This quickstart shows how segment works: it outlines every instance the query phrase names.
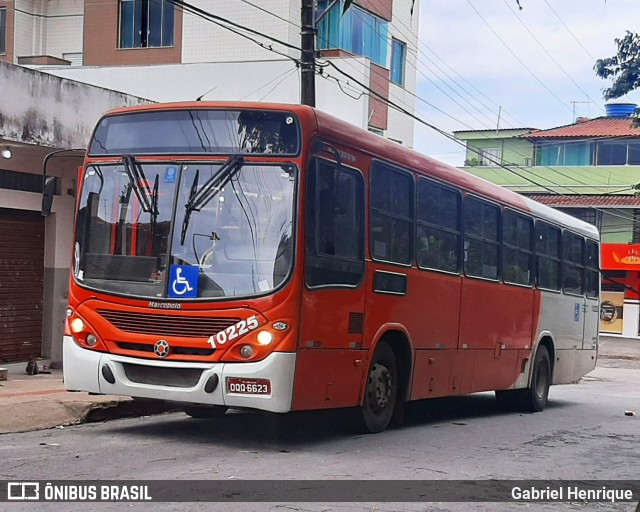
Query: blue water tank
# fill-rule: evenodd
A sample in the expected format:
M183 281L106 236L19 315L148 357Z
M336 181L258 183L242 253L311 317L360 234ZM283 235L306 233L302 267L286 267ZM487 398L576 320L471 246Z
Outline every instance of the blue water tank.
M605 105L606 113L607 117L628 117L634 113L637 108L637 104L631 103L610 103Z

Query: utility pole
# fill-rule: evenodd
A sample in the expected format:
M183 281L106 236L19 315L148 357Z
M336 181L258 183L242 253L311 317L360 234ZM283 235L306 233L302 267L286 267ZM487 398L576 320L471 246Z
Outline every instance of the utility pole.
M314 14L314 0L302 0L301 13L301 98L301 104L315 107L315 37Z

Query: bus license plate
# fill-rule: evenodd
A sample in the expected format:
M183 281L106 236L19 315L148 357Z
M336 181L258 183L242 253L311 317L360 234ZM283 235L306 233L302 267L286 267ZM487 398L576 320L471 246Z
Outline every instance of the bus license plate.
M271 384L269 380L265 379L254 379L232 378L226 378L227 386L227 393L242 394L265 395L271 395Z

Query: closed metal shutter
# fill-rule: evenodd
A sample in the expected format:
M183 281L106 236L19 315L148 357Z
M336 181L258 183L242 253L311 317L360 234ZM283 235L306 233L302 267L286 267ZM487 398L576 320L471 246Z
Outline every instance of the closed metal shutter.
M30 355L36 357L41 356L42 340L42 323L44 264L44 219L39 212L31 212L18 210L0 209L0 362L11 362L26 361Z

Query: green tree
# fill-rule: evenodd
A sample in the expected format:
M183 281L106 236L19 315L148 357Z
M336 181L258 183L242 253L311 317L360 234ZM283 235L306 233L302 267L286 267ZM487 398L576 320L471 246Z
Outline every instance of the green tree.
M611 79L613 82L611 87L604 89L603 95L605 100L618 98L640 87L640 35L626 30L626 37L614 39L618 49L617 54L611 57L597 60L594 68L596 75L604 79Z

